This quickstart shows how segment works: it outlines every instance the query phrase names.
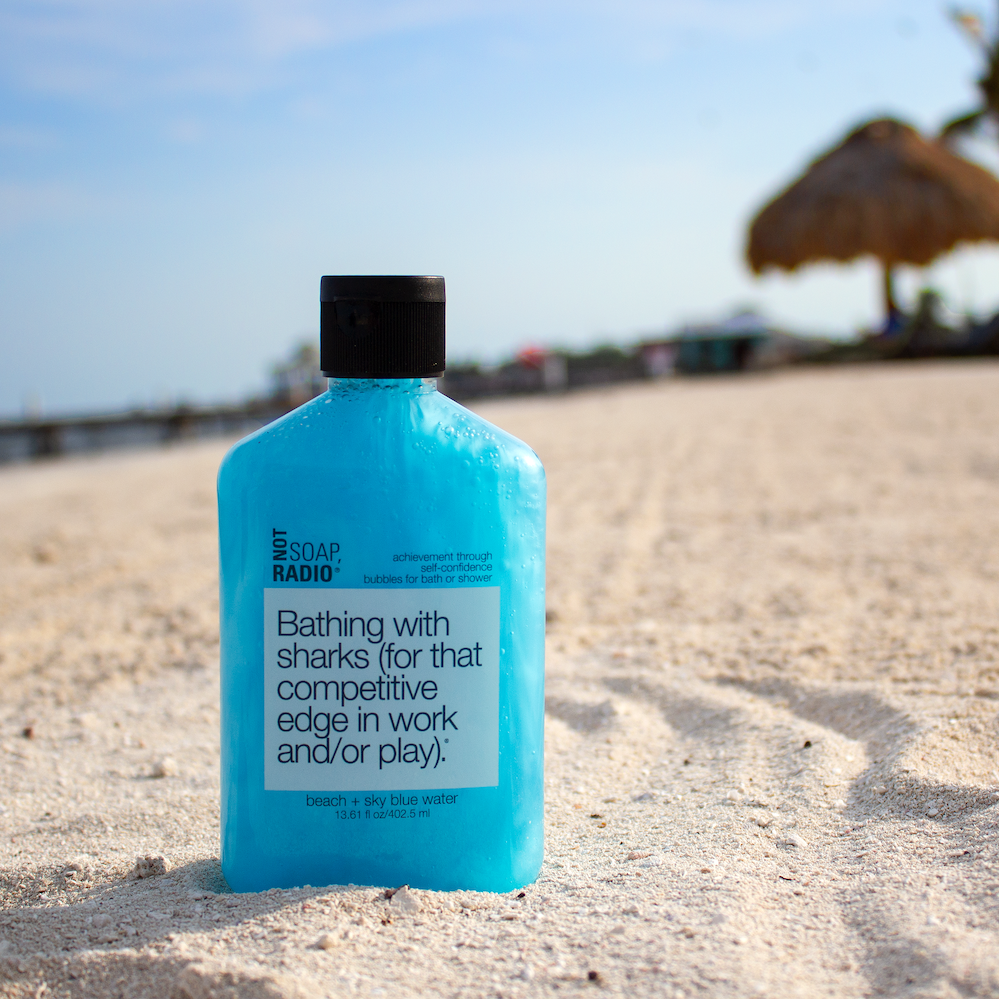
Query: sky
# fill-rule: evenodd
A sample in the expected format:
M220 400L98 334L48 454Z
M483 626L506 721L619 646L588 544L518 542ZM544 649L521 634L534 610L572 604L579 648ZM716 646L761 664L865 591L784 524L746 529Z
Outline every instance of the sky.
M929 132L975 103L980 56L948 19L941 0L143 0L0 0L0 417L229 400L267 389L270 367L304 339L318 339L319 277L339 273L432 273L447 278L449 360L497 361L526 345L580 346L633 342L750 307L794 331L842 336L879 322L878 279L870 261L753 278L742 259L746 225L758 209L852 126L877 115L896 115ZM941 289L951 307L987 313L999 310L999 250L966 248L926 270L902 273L903 306L925 283Z

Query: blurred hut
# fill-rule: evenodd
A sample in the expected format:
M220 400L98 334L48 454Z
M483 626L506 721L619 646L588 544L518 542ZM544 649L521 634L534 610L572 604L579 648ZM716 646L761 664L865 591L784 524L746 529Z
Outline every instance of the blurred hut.
M879 119L853 130L838 146L813 162L802 176L761 210L750 226L746 254L751 269L758 274L770 266L792 271L804 264L826 260L845 262L867 255L875 257L882 265L884 305L889 324L898 311L894 295L893 269L900 264L924 266L959 243L999 239L999 181L988 171L953 154L940 142L925 140L914 128L893 119Z
M567 358L565 352L549 350L538 346L527 346L517 353L515 363L525 370L538 372L541 388L545 391L559 391L565 389L568 384Z
M678 372L686 374L700 374L742 371L754 366L754 356L760 344L768 339L770 331L765 321L754 311L744 310L721 322L703 325L687 325L680 329L675 340L678 350L675 367Z

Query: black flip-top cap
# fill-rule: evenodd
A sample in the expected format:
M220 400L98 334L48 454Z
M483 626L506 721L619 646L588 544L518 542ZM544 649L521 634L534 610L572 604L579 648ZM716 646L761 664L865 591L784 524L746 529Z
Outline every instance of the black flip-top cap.
M445 278L438 276L324 276L321 280L321 366L325 376L356 378L407 378L440 376L445 369Z

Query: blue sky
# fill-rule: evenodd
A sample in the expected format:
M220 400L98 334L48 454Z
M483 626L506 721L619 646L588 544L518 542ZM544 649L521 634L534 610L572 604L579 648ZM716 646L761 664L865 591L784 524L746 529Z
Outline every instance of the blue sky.
M29 401L58 412L160 402L235 398L266 385L268 367L303 337L318 335L318 279L324 273L442 273L447 278L449 357L497 359L528 343L581 346L604 341L626 342L751 304L796 329L842 334L878 320L877 276L867 263L753 280L740 260L746 222L760 205L857 121L888 112L928 130L975 103L976 54L946 19L944 3L915 0L679 0L324 2L314 0L0 0L0 414L17 415ZM974 248L902 281L903 297L927 280L944 289L955 308L999 309L999 252Z

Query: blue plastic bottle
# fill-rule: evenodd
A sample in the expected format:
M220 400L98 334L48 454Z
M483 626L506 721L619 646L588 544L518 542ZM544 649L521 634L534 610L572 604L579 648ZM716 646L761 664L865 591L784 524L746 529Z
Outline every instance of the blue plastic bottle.
M223 460L218 481L221 581L221 805L223 873L234 891L340 883L506 891L535 880L542 860L545 480L542 466L532 449L437 392L435 378L444 368L444 281L438 277L323 277L321 289L322 368L330 378L329 391L238 443Z

